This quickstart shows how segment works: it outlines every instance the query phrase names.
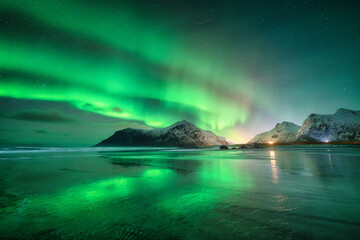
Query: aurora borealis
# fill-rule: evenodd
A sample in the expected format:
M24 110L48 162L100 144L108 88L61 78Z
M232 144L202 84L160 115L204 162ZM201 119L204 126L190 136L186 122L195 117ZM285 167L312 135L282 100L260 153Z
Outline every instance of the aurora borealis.
M278 122L285 120L300 124L310 112L323 113L333 112L339 108L360 109L360 76L359 72L360 50L360 29L359 4L354 1L253 1L249 2L235 1L167 1L145 2L141 1L55 0L49 1L1 0L0 8L0 144L81 145L94 144L116 130L126 127L150 128L167 126L177 121L185 119L204 129L210 130L235 142L246 142L255 134L273 127Z

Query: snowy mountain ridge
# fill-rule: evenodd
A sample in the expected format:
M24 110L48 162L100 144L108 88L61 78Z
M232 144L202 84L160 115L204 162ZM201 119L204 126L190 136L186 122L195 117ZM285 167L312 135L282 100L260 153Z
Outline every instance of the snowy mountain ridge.
M324 142L341 141L351 142L360 141L360 111L355 111L347 109L340 108L333 114L310 114L307 118L303 123L296 136L296 141L302 141L309 142L307 141Z
M311 114L306 118L301 127L295 124L288 122L283 122L276 125L274 129L257 135L248 142L251 143L283 143L306 142L360 142L360 111L356 111L340 108L333 114Z
M294 141L297 133L300 128L301 127L293 123L284 121L285 122L279 123L271 130L257 135L248 142L250 143L285 143Z
M149 129L141 129L127 128L116 132L110 137L94 146L177 146L196 147L201 146L224 145L230 144L225 139L216 135L210 131L207 131L199 128L193 124L185 120L174 123L169 127L147 130Z

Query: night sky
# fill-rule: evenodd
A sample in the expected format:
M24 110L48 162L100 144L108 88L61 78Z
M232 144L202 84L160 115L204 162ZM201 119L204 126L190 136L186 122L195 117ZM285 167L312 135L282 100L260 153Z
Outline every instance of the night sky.
M46 0L0 0L0 146L90 146L109 136L115 131L128 127L145 128L165 127L177 121L185 119L204 129L210 130L237 143L247 142L253 135L273 128L276 123L286 120L300 125L309 113L334 113L339 107L360 110L360 3L356 1L238 1L182 1L168 0L164 1Z

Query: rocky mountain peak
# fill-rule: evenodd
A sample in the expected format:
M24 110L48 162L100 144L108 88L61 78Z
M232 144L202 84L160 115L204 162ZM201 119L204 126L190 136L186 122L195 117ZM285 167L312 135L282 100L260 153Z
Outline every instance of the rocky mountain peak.
M283 122L276 124L276 126L271 130L257 135L252 139L248 142L251 143L285 143L289 142L294 141L297 132L300 127L300 126L290 122L283 121Z
M301 127L293 123L285 121L277 124L274 129L257 135L252 139L251 139L249 143L281 143L304 142L330 142L334 141L341 142L360 142L360 111L356 111L344 108L340 108L333 114L318 114L312 113L306 118Z
M175 123L168 127L164 128L158 128L150 130L128 128L116 132L115 134L96 145L97 146L180 146L193 147L202 146L223 145L227 145L228 143L224 138L220 137L209 131L202 130L195 125L188 121L184 120Z
M360 111L356 111L343 108L341 108L337 110L335 114L336 115L351 116L349 117L356 115L360 115Z
M180 127L178 126L183 127L187 126L192 127L196 127L194 124L186 120L181 120L183 121L179 121L169 126L168 128L171 128L169 129L176 127Z
M355 111L347 109L340 108L333 114L310 114L306 120L305 120L296 137L297 141L329 142L334 141L340 141L338 142L347 141L360 141L360 111Z

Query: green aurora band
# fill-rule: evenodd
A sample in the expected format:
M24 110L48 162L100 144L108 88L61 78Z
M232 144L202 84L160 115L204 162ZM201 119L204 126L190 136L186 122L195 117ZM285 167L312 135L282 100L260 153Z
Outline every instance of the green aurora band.
M92 43L99 47L106 47L109 51L83 50L70 46L65 46L45 38L31 41L5 33L0 39L0 69L7 72L0 83L0 96L17 98L66 102L79 109L117 118L144 121L146 125L153 127L163 127L186 117L200 127L218 131L247 121L250 109L250 95L254 87L241 70L228 69L223 52L217 49L210 55L203 49L191 47L191 41L184 36L174 32L171 25L142 19L129 9L115 10L94 5L85 9L79 2L55 0L50 4L46 1L21 1L1 1L0 8L4 11L14 11L35 20L40 25L64 33L68 39L75 38Z

